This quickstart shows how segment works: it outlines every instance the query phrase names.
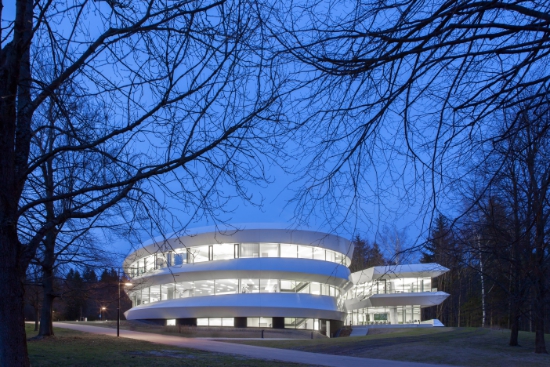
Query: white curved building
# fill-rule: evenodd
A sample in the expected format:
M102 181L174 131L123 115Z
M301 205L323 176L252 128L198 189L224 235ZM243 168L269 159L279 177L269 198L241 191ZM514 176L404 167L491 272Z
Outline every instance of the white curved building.
M351 280L354 285L346 294L345 308L348 314L345 323L355 325L383 325L418 324L422 322L421 315L422 308L438 305L444 301L450 294L432 288L431 280L450 270L438 264L425 263L404 265L382 266L373 267L351 274Z
M134 306L125 313L127 319L153 320L171 325L222 326L309 329L328 334L339 329L342 325L403 324L416 324L421 322L420 308L441 304L449 295L431 287L431 279L449 270L437 264L421 264L375 267L351 274L348 268L353 251L353 243L343 237L312 231L276 229L248 229L236 231L203 233L191 236L182 236L152 243L130 254L124 261L124 269L134 285L126 290Z
M298 328L324 331L339 329L346 316L343 303L345 294L353 285L350 280L349 266L353 249L351 241L338 236L313 231L274 229L250 229L223 233L213 232L175 238L153 243L134 252L125 259L124 266L126 272L132 279L133 286L126 290L134 306L125 313L127 319L167 320L168 324L248 327Z

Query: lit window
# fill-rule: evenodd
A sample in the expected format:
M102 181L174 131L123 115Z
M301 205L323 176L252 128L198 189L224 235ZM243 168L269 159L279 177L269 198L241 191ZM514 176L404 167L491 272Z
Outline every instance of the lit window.
M257 243L244 243L242 244L241 245L241 250L240 257L243 258L255 258L259 257L259 244Z
M229 326L233 327L234 325L234 318L222 318L222 325L225 326Z
M167 319L166 321L166 325L169 326L176 326L176 319Z

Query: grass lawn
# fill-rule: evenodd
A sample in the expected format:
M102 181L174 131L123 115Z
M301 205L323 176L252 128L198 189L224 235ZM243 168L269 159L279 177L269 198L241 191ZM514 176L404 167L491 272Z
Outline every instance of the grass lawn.
M126 366L130 367L153 366L165 367L178 366L218 366L222 367L237 366L263 367L278 366L289 366L298 367L302 365L290 363L267 361L216 353L206 352L190 349L174 347L129 339L92 334L60 328L55 328L56 337L28 341L29 356L33 367L95 366ZM31 338L36 335L34 325L26 324L27 337Z
M550 366L550 356L533 354L535 333L520 332L519 340L522 347L509 347L507 343L510 334L508 330L495 330L475 328L435 328L431 329L413 329L409 331L359 337L311 340L275 341L230 341L244 344L331 354L384 359L469 366L497 367L536 366ZM546 337L547 349L550 350L550 335Z

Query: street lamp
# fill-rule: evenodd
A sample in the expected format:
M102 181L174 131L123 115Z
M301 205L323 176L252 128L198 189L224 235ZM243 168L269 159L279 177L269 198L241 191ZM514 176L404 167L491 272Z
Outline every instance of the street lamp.
M133 284L128 282L121 283L119 280L118 283L118 298L117 317L117 337L119 337L120 323L120 297L121 299L120 292L120 288L121 284L125 285L126 286L130 286Z
M100 321L103 321L102 316L102 311L106 309L106 307L101 307L100 310Z

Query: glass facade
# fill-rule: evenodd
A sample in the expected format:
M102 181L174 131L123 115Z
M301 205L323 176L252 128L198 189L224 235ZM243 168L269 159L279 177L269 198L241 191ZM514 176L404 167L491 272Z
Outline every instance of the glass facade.
M320 324L318 319L306 318L285 318L284 320L285 328L288 329L302 329L315 330L319 330L319 324Z
M132 280L133 286L127 290L134 306L146 305L128 311L129 319L173 317L177 315L190 317L199 315L204 316L196 319L167 320L167 324L194 325L194 320L198 326L224 327L281 328L328 331L336 326L332 321L344 322L349 325L392 325L421 323L421 308L440 303L449 295L432 288L432 277L444 273L447 269L436 264L424 264L400 265L395 267L377 267L363 273L350 274L347 270L335 264L350 266L350 259L342 253L321 247L288 243L266 242L251 242L256 240L309 242L310 236L261 236L256 231L253 236L209 236L186 242L194 246L147 254L136 260L135 253L126 259L134 262L125 271L132 277L144 276ZM328 239L322 246L343 246L347 241ZM294 296L274 295L243 295L247 293L294 293ZM260 260L260 258L305 259L313 261L300 261ZM173 307L189 308L188 312L169 313L164 310L173 311ZM162 302L190 297L207 297L188 301ZM191 264L229 260L229 261L197 266ZM210 243L219 240L234 241L242 243ZM249 316L262 314L269 317ZM234 260L243 258L259 260ZM338 284L340 288L325 282ZM358 280L364 283L351 284ZM295 294L308 294L303 297ZM233 318L226 315L241 316Z
M255 279L248 278L244 279L216 279L185 282L171 283L146 287L130 291L129 294L133 307L143 304L153 303L158 301L199 296L204 296L246 293L301 293L340 298L342 291L340 288L327 284L314 282L278 279Z
M358 309L347 313L346 324L359 325L393 324L418 324L421 320L420 306L416 305L409 305L405 306L400 306L374 307Z
M233 327L234 325L234 318L197 318L197 326L215 326L222 327L220 326L229 327Z
M136 277L148 272L170 266L179 266L186 264L243 258L273 257L310 259L333 262L349 266L350 260L342 254L337 252L319 247L301 245L278 243L244 243L238 244L227 243L223 244L216 244L191 247L184 249L178 249L163 253L152 254L135 261L128 270L131 277Z
M372 295L377 294L411 293L424 292L434 292L438 290L431 288L431 278L425 277L418 277L416 278L405 278L381 279L370 282L362 283L356 285L346 293L346 299L362 298L366 298Z
M272 318L268 317L248 317L247 320L247 327L258 327L271 328L272 326Z

